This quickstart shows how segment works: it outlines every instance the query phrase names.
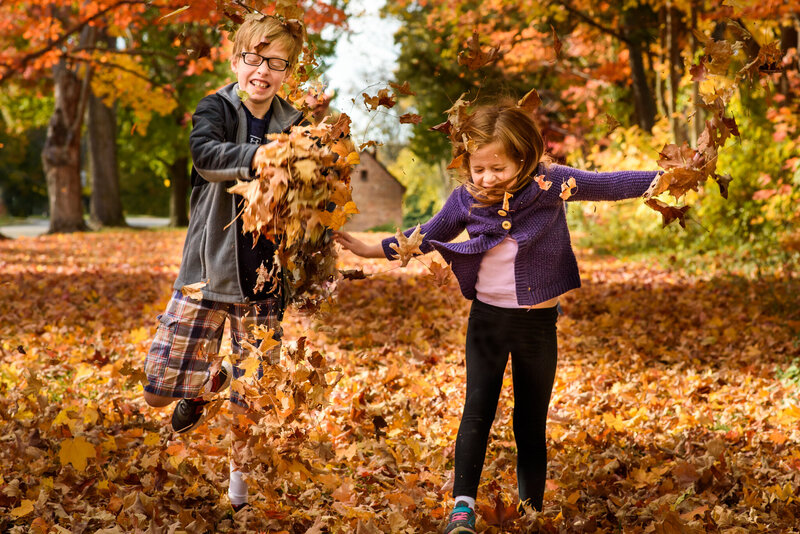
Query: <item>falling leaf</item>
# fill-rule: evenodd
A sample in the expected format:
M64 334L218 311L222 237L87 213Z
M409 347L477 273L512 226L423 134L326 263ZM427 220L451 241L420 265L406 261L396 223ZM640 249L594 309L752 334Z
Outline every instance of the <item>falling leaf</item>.
M119 373L124 376L127 376L128 378L126 382L127 385L142 384L147 384L148 382L146 374L142 372L141 368L132 366L130 362L125 362L123 366L119 369Z
M186 5L167 14L159 18L159 22L189 9L190 9L191 5Z
M346 279L353 280L357 280L366 279L368 275L365 274L362 269L346 269L339 271L345 280Z
M542 102L540 97L536 89L532 89L518 101L517 106L529 113L533 113L540 106Z
M396 243L391 243L389 246L397 253L393 259L400 259L402 267L405 267L413 256L423 253L419 248L425 235L420 233L421 228L419 223L407 238L402 231L398 229L395 235Z
M467 49L458 53L458 64L466 66L471 70L477 70L487 65L496 61L499 57L499 47L491 47L485 52L480 45L480 40L477 32L473 32L472 36L467 41Z
M542 190L547 191L551 187L552 183L551 181L544 180L545 176L543 175L535 175L534 180L540 188Z
M575 181L574 177L570 177L565 183L562 183L561 188L560 198L566 201L568 199L574 194L577 189L576 181Z
M331 127L329 134L331 138L340 138L347 137L350 133L350 129L351 119L347 114L343 113L339 115L337 120Z
M371 147L380 146L383 144L373 140L369 140L369 141L363 143L359 145L358 150L362 151L366 148Z
M206 286L208 282L206 281L202 281L191 284L188 284L181 287L181 293L186 296L194 300L201 300L204 298L203 295L202 288Z
M655 210L662 214L663 220L663 227L665 227L674 220L678 220L681 227L685 228L685 213L689 210L689 206L683 206L679 207L675 206L671 206L657 199L651 199L645 200L645 204Z
M557 34L555 29L553 25L551 25L552 36L553 42L553 47L557 58L561 58L562 43Z
M417 94L410 89L409 81L405 81L402 85L400 84L389 82L390 87L394 89L396 94L407 96L413 96Z
M608 113L604 113L602 117L606 125L605 135L608 135L620 126L620 122L614 117Z
M502 209L507 211L510 209L509 205L509 201L513 196L514 195L506 191L504 191L504 194L502 202Z
M430 276L436 285L441 287L447 285L453 277L453 272L450 264L442 265L435 261L432 261L428 267L431 272Z
M419 124L422 120L422 116L415 114L407 113L399 117L399 122L402 124L408 124L406 123L415 124Z
M733 179L731 175L729 174L722 175L714 174L713 178L717 183L720 189L720 193L723 198L727 199L728 197L729 184Z
M92 459L96 457L96 451L94 446L79 435L78 437L66 439L61 442L61 447L59 453L59 458L62 465L65 465L70 462L76 470L80 472L84 471L87 466L87 460Z
M462 153L452 159L446 168L447 170L458 169L462 168L464 166L466 157L466 153Z
M373 96L370 96L365 93L362 93L366 107L370 110L376 110L378 107L383 106L387 108L391 108L396 104L396 100L394 96L390 95L388 89L385 88L378 91L377 95Z

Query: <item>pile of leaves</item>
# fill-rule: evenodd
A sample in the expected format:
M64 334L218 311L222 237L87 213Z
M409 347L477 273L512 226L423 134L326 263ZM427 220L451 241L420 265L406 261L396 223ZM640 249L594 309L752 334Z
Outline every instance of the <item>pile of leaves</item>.
M243 207L240 214L244 232L251 232L256 240L262 235L277 244L275 255L275 269L271 272L262 266L258 272L257 289L269 284L274 288L281 284L281 278L276 275L278 264L282 269L286 302L311 309L328 299L333 290L336 276L336 255L329 229L337 230L346 222L348 215L359 212L352 200L349 175L351 164L358 163L358 157L347 137L349 120L344 114L336 124L322 123L316 126L295 126L289 133L269 134L270 143L259 147L253 160L257 170L257 179L238 182L228 190L243 197Z
M170 532L394 533L437 532L451 506L453 447L464 398L464 335L469 306L453 283L440 287L419 261L389 271L386 260L362 260L342 252L341 268L364 270L367 279L340 281L336 307L317 318L289 312L283 324L285 347L279 366L265 368L264 388L252 391L266 412L258 423L233 416L224 401L211 419L185 436L169 431L170 408L150 408L141 400L142 363L177 273L184 233L179 231L137 232L127 231L0 241L0 531L13 533ZM798 280L765 275L757 280L710 267L699 276L640 262L580 256L584 287L562 299L565 314L559 318L559 365L548 421L549 466L544 511L519 518L514 511L516 489L510 370L506 376L478 495L480 533L566 532L695 533L791 532L800 518L800 402ZM231 514L226 495L231 444L242 440L251 445L236 452L251 489L251 511ZM357 237L373 244L386 235L364 234ZM221 355L231 357L226 341Z

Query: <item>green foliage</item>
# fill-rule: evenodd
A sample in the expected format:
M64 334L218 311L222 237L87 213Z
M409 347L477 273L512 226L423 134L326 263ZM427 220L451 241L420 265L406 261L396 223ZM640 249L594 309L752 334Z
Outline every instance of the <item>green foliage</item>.
M796 153L797 145L793 139L774 140L774 127L766 117L766 104L763 98L750 98L745 111L740 100L734 100L731 110L737 121L742 139L731 141L721 150L717 168L719 173L732 175L728 199L721 197L717 184L709 180L699 193L689 192L679 204L690 204L686 231L674 223L662 229L661 217L637 200L611 204L590 204L569 210L569 221L580 245L590 247L597 251L630 254L657 252L702 270L705 261L719 261L719 253L751 271L797 262L797 253L782 249L781 240L787 231L791 231L800 199L800 171L786 162ZM662 146L656 139L663 134L657 124L654 137L634 130L615 132L608 150L612 155L603 158L596 152L590 156L589 161L602 162L604 168L633 169L656 168L657 157L649 147ZM716 251L714 259L701 256L708 251Z
M0 119L0 142L3 146L0 150L0 206L0 215L8 215L16 217L45 214L48 209L47 187L41 164L41 152L44 145L46 130L40 127L26 131L23 136L7 131L4 122ZM5 213L1 210L5 207Z
M795 385L800 386L800 361L796 357L787 368L783 369L776 366L775 371L776 377L780 380L785 380L795 384Z
M401 20L402 25L395 35L395 42L401 47L395 78L398 83L408 82L413 90L418 90L420 97L415 100L416 112L423 117L422 122L413 126L413 132L410 147L415 154L431 162L449 161L451 148L447 137L439 132L430 131L430 128L446 120L445 112L464 92L471 91L470 96L474 97L479 91L483 98L493 94L524 94L522 80L505 77L496 65L490 65L478 71L470 71L457 63L457 53L463 43L453 27L442 28L438 35L433 34L426 24L426 9L410 9L395 8L391 3L387 3L386 11Z
M170 116L155 116L152 120L146 136L131 131L135 120L128 111L123 111L119 116L118 153L121 199L127 213L144 214L159 216L169 216L170 186L170 167L178 154L188 154L188 126L180 124L180 117Z

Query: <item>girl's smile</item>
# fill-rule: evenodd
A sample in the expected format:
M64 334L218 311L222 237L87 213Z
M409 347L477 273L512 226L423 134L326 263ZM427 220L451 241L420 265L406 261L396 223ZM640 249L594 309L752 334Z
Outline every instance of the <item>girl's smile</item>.
M507 155L505 149L499 141L495 141L481 147L469 156L470 175L473 183L477 186L484 188L491 188L500 183L504 183L513 178L517 173L519 169L519 165ZM510 188L514 184L509 184Z

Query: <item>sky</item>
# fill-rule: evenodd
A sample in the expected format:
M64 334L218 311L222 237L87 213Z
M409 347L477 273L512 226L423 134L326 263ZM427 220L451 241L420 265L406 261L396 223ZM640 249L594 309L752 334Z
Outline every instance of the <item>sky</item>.
M399 50L393 41L393 36L399 24L396 20L382 19L379 15L380 8L385 4L384 0L351 0L348 11L354 14L348 20L351 33L345 35L337 42L335 56L331 62L331 67L322 75L323 81L327 83L330 90L336 91L332 106L352 117L354 130L360 137L369 123L371 117L365 110L361 96L365 92L373 96L391 80Z

